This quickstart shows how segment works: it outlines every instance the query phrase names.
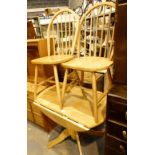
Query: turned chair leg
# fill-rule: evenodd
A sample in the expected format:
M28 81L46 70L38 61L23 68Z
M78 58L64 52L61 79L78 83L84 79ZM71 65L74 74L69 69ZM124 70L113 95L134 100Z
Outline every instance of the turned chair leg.
M62 95L62 99L61 110L63 107L64 97L67 83L68 69L65 69L65 73L63 82Z
M53 65L54 70L54 74L56 86L56 89L57 93L60 106L61 107L62 107L61 96L60 89L60 85L58 75L57 65Z
M109 69L108 67L107 72L104 77L104 92L107 91L109 91L111 89L112 85L112 78L110 70L110 67Z
M110 70L110 68L108 68L107 71L109 81L108 90L110 90L112 86L112 78Z
M97 92L96 81L96 77L94 71L92 74L92 82L93 96L93 109L95 121L96 123L98 121L98 117L97 108Z

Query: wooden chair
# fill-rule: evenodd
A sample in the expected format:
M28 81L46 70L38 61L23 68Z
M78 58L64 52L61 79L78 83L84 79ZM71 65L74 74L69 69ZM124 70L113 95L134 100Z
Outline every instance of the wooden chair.
M55 83L60 106L61 106L61 100L60 87L58 75L57 65L64 62L71 60L74 56L73 55L75 51L75 46L77 35L78 34L77 27L79 23L79 18L72 10L68 9L63 9L59 11L52 17L52 18L48 26L47 33L47 46L48 56L35 59L31 61L34 65L35 63L35 77L34 81L35 85L34 98L36 99L38 94L37 87L39 85L43 85L48 82ZM52 65L54 70L54 76L47 79L39 83L38 82L38 65ZM54 43L52 51L54 51L53 55L51 55L51 47L50 38L54 38ZM52 80L55 79L55 81Z
M82 155L82 152L80 143L79 134L77 133L82 132L91 131L91 129L99 125L105 121L106 109L106 94L99 92L96 91L95 86L93 91L93 92L97 94L99 99L97 111L98 121L94 121L94 116L92 112L92 108L90 99L92 94L92 90L90 89L85 89L84 94L81 90L79 86L74 87L68 91L66 91L65 87L67 82L68 68L68 67L66 67L65 75L64 80L64 84L58 88L62 88L62 96L64 104L63 105L63 109L61 109L59 104L60 96L57 97L58 91L57 92L57 87L53 86L49 87L45 91L38 94L36 99L34 103L46 116L64 127L66 128L61 132L59 136L53 140L49 141L48 146L48 148L51 148L65 139L70 136L75 140L77 141L78 147L80 154L81 155ZM84 62L79 60L81 59L80 54L80 48L78 48L78 54L79 58L74 58L73 62L77 65L81 64L81 68L75 68L71 66L69 68L74 69L86 71L90 71L94 74L97 69L107 69L112 63L113 62L108 59L104 58L98 59L100 57L91 56L89 61L87 59L88 57L82 57L82 58L86 59ZM99 60L99 67L97 66L96 61L98 62ZM64 67L67 63L61 63ZM79 78L79 82L78 84L82 85L82 84ZM72 64L72 60L68 61L68 62ZM80 38L78 38L78 43L80 42ZM100 62L103 65L105 66L100 66ZM91 64L94 63L95 67ZM93 81L94 79L95 81L94 75L93 76ZM77 73L76 70L75 70L75 74ZM89 20L91 21L91 17ZM77 75L76 78L78 77Z
M64 83L63 81L62 96L62 100L64 97L67 83L68 69L73 69L77 71L81 71L81 83L80 83L83 94L84 92L84 87L83 89L82 84L84 77L84 72L90 72L92 75L92 91L93 95L91 103L93 104L93 113L95 121L96 122L100 121L98 117L98 113L99 101L101 101L101 99L107 95L107 93L111 87L112 83L112 79L109 67L113 65L113 61L111 61L113 54L113 49L112 51L114 36L114 23L111 22L112 14L112 13L115 9L115 4L114 4L110 2L103 2L95 5L86 12L82 17L79 24L78 43L78 57L70 61L61 64L65 68ZM102 96L98 97L96 85L96 72L100 71L102 70L107 70L108 85L107 86L102 95ZM81 102L81 106L83 106L82 104ZM112 36L111 38L109 37Z

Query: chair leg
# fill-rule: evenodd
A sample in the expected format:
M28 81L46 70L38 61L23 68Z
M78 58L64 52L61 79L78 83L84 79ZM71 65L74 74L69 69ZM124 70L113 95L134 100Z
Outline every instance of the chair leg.
M62 95L62 99L61 110L63 108L64 96L66 88L67 80L68 73L68 69L65 69L65 73L63 82Z
M64 129L59 136L55 139L49 142L48 143L48 147L49 149L58 144L65 140L66 138L70 136L70 135L67 129Z
M76 134L76 138L79 151L80 155L82 155L82 151L80 141L79 136L77 131Z
M104 77L104 92L107 91L109 91L111 89L112 85L112 79L110 69L109 67L107 70L107 72Z
M35 65L35 71L34 84L34 101L36 99L37 95L37 87L38 73L38 65Z
M56 86L56 89L57 93L60 106L61 108L62 104L61 99L60 86L58 75L57 65L53 65L54 70L54 74Z
M109 81L108 90L110 90L112 86L112 78L110 70L110 68L108 68L107 71Z
M92 82L93 96L93 109L95 121L96 123L98 121L98 117L97 108L97 93L96 80L95 74L93 71L92 76Z

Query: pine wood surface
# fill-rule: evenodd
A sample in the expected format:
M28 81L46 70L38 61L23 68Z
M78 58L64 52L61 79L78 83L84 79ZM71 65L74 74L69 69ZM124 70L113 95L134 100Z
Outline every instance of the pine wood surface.
M38 68L40 65L53 65L54 75L55 82L56 86L58 101L61 107L62 104L61 99L61 97L59 83L58 71L57 66L60 63L62 63L70 60L73 59L73 54L78 33L78 29L79 19L78 15L73 11L70 9L66 9L66 8L59 11L52 17L48 26L47 33L47 53L46 57L39 58L31 61L33 62L31 63L35 64L35 83L34 98L38 97L37 96L37 92ZM64 23L60 22L58 25L58 22L55 26L54 20L58 20L59 18L62 22L62 15L65 14L66 14L74 19L74 21L72 21L72 30L70 23ZM51 36L53 39L53 46L51 46ZM52 56L51 54L51 50L53 51ZM72 39L67 39L68 37ZM69 31L70 33L66 32ZM69 48L68 46L69 44Z
M47 117L44 116L39 107L34 104L33 105L34 99L34 83L28 82L27 82L27 119L42 127L46 130L48 131L54 127L55 125L53 121L49 121L47 118ZM38 93L45 89L47 87L45 86L40 86L42 85L38 86Z
M27 80L31 82L35 81L34 80L35 66L35 65L32 64L31 61L32 60L36 58L47 56L47 40L42 38L43 39L28 39L27 42L27 62L28 78ZM47 66L39 66L38 71L38 80L42 78L43 79L45 79L53 75L53 69L52 71L51 66L45 65ZM51 37L51 48L53 47L53 43L54 41ZM52 53L53 53L52 49L51 52ZM33 81L32 79L33 76Z
M96 126L100 124L105 120L106 100L106 96L102 98L98 105L98 121L97 123L95 122L92 110L91 95L91 89L89 89L85 90L85 95L84 97L79 86L72 88L70 93L66 93L64 97L64 101L63 110L61 110L59 104L58 100L55 86L53 86L43 91L45 92L40 93L35 101L36 106L37 104L41 106L41 110L46 116L46 112L53 120L53 112L57 113L59 116L57 117L61 117L59 119L61 119L62 116L65 116L71 120L79 123L88 128L91 128ZM102 96L102 94L101 92L97 92L98 98ZM57 123L60 124L61 121L59 120ZM68 122L65 122L65 124L68 124ZM72 128L71 125L70 128ZM50 114L51 111L51 116Z
M27 93L28 99L34 100L34 91L35 87L34 83L31 82L27 82ZM46 86L44 86L40 85L39 87L38 85L37 93L39 93L40 92L46 88Z
M65 68L78 69L76 70L88 71L93 72L106 69L110 67L113 63L113 61L111 61L107 58L101 57L79 57L81 58L76 58L72 60L65 63L62 63L62 66Z
M53 56L48 56L35 59L31 61L33 64L46 64L44 65L49 64L53 65L51 64L57 64L65 62L70 60L73 59L73 56L69 55L51 55Z
M92 96L91 100L93 112L94 119L96 123L100 121L100 119L98 115L98 97L100 101L100 99L97 95L96 79L96 75L95 72L102 70L107 70L107 76L108 84L105 85L104 90L105 94L108 92L111 87L112 82L111 73L109 70L113 63L113 61L111 61L113 53L112 46L113 48L114 25L111 20L112 14L112 8L115 8L115 4L108 2L104 2L95 5L88 10L86 12L81 18L79 24L78 38L77 41L78 41L77 46L77 52L78 58L76 58L70 61L61 64L66 69L71 69L89 72L92 72ZM63 92L64 95L65 93L66 80L64 80L63 85L64 85ZM99 37L98 26L102 32L101 31L101 37ZM100 43L100 49L99 51L97 44ZM87 27L89 27L90 33L88 31ZM104 50L102 50L103 44L104 46ZM88 47L87 42L89 42L89 46ZM102 7L103 11L100 11ZM111 28L111 25L113 25L113 28ZM101 57L102 54L105 57ZM82 79L84 79L84 76L82 76ZM105 35L102 34L104 32ZM105 81L107 84L106 80ZM63 97L62 100L63 102Z
M77 27L79 24L79 17L73 10L66 8L64 9L62 9L59 11L52 17L48 26L47 33L47 40L48 52L48 56L50 56L50 49L51 51L50 43L50 39L51 35L56 37L56 42L55 44L59 45L53 49L54 51L54 55L55 55L57 51L60 55L62 51L64 55L66 53L68 52L66 50L64 54L64 50L69 48L67 46L68 45L67 41L68 43L67 37L71 38L71 40L69 40L70 49L69 50L71 51L67 54L71 55L73 54L72 52L74 51L77 37L78 33L78 31ZM63 16L64 14L68 15L69 19L69 25L67 23L66 16L64 19ZM71 29L71 23L70 19L73 18L72 25L73 25ZM55 26L53 25L55 25L54 21L56 21L57 22L56 27L56 29L54 28ZM61 22L64 20L65 20L65 23ZM68 30L69 33L67 33L67 28ZM60 22L59 24L58 22L59 20ZM65 26L62 25L65 24ZM65 38L64 36L65 33ZM69 28L67 27L69 26ZM76 30L75 28L76 26Z
M68 118L67 117L57 113L58 112L53 111L50 109L48 109L48 108L41 105L36 102L34 102L35 105L39 107L44 114L50 119L62 126L66 128L67 129L71 129L78 132L87 131L90 129L88 128L87 128L84 126L80 124L79 123L72 120Z
M55 125L55 123L47 118L47 117L44 116L39 107L33 104L33 100L27 99L27 106L28 104L27 111L27 118L28 120L33 122L38 125L44 128L45 130L50 131L50 129L52 129Z

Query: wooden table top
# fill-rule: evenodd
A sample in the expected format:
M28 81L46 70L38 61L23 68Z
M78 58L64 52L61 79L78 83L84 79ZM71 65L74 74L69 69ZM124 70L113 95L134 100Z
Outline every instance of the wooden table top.
M80 124L88 128L92 128L100 124L105 121L106 111L106 102L107 96L103 97L101 101L99 102L98 111L98 118L99 118L97 123L95 122L92 110L93 103L91 103L90 98L92 91L91 89L86 89L85 91L86 96L84 97L79 86L74 87L70 92L65 94L64 101L64 105L63 110L60 109L58 100L57 96L56 87L54 86L50 88L41 93L40 94L34 102L42 106L49 111L50 109L60 115L59 117L61 117L65 116L71 120L77 122L79 122L78 123L80 127ZM102 94L101 92L97 92L99 98Z

